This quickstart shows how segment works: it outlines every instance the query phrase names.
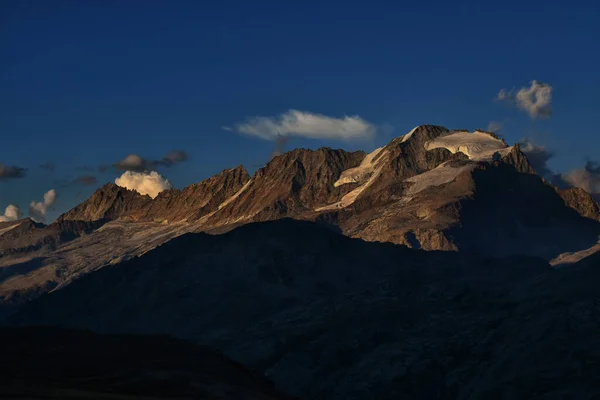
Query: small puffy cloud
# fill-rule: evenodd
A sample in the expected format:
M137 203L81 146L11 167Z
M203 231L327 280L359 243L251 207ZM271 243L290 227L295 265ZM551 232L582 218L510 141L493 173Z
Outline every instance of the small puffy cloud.
M47 212L50 207L55 204L57 197L57 193L53 188L44 194L42 202L38 202L32 201L29 207L29 213L30 217L36 221L41 222L45 222Z
M234 130L240 133L258 137L267 140L276 140L281 136L293 136L314 139L329 139L348 140L367 139L373 137L377 131L377 127L357 116L346 116L339 118L295 110L290 110L276 117L253 117L242 123L235 125Z
M16 206L12 204L11 204L7 206L3 215L0 215L0 222L14 221L20 219L21 215L19 207Z
M501 89L497 96L497 100L510 102L520 109L528 113L531 118L549 118L552 114L552 86L548 84L543 83L533 80L530 87L523 87L515 93L515 89L508 91L505 89Z
M11 166L1 163L0 164L0 180L4 180L16 178L21 178L25 176L27 169L16 166Z
M155 171L147 172L143 172L125 171L120 177L116 178L115 183L119 186L126 188L130 190L134 190L143 195L148 195L152 198L155 198L161 191L172 188L171 183L165 178Z
M171 167L187 160L188 157L186 152L180 150L176 150L168 153L162 158L158 160L148 160L136 154L130 154L120 161L112 165L114 168L121 171L148 172L160 166Z

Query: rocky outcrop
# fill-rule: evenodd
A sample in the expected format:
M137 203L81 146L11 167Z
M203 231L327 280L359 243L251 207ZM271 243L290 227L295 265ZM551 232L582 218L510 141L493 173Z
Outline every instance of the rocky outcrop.
M327 148L322 148L318 150L297 149L276 157L265 166L257 171L245 190L225 207L207 221L207 225L212 226L220 226L243 221L260 221L276 219L284 217L300 217L308 213L313 213L315 208L335 201L352 189L351 185L346 185L339 187L334 186L342 171L358 166L365 156L365 152L349 152Z
M591 195L581 188L570 188L568 189L557 190L559 194L564 201L566 205L577 211L582 216L598 221L600 221L600 207L598 203Z
M39 250L45 248L49 250L54 250L60 245L90 233L104 224L106 220L86 221L59 220L49 225L40 224L28 218L23 220L14 228L0 235L0 255L7 255Z
M210 178L186 187L182 190L172 189L161 192L156 198L145 204L138 210L129 214L131 219L146 221L178 221L182 220L195 221L216 210L220 205L233 196L250 180L249 173L241 166L226 170Z
M511 151L507 155L502 158L501 162L504 164L512 165L516 171L523 173L531 174L535 174L536 172L531 165L525 154L521 150L519 144L512 145Z
M58 217L57 221L71 220L74 221L83 221L114 220L127 215L140 209L152 200L148 195L140 195L138 192L124 188L112 183L107 183L96 191L90 198L69 211Z

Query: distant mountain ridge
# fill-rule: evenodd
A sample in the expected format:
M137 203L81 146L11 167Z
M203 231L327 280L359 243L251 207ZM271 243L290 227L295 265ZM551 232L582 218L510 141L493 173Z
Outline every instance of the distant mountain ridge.
M137 221L157 220L162 221L192 220L200 218L210 212L215 210L217 206L232 196L238 191L249 181L250 177L248 173L242 166L238 167L222 171L221 173L199 183L190 185L183 190L169 189L159 193L157 197L153 199L146 195L142 195L134 191L109 183L100 188L87 200L58 217L58 221L74 220L81 221L113 220L125 218Z
M472 133L431 125L422 125L369 154L324 148L316 150L296 149L276 157L252 176L241 166L226 170L208 179L180 190L174 189L164 190L155 199L109 183L98 189L90 198L59 217L56 222L83 221L99 224L118 220L136 222L176 223L185 222L193 224L193 231L224 232L242 224L289 217L315 221L325 221L338 227L344 234L368 240L386 241L429 250L455 250L494 247L493 254L520 254L523 250L522 242L536 242L535 234L551 231L557 244L554 248L544 250L534 243L527 253L551 258L562 251L571 251L590 246L600 232L600 226L588 220L600 221L600 208L593 198L580 189L555 191L536 174L518 145L509 146L495 134L479 130ZM508 216L514 221L511 227L493 215L504 212L500 197L523 210L523 217ZM490 235L492 230L464 220L467 210L476 210L469 218L483 220L490 226L501 224L502 232ZM567 226L581 225L573 238L568 238L557 228L560 224ZM512 236L521 230L520 238L495 246L499 239ZM539 215L536 220L524 218L525 213ZM497 188L487 185L488 176L493 178ZM472 225L479 230L469 233L465 229ZM568 210L575 209L584 219ZM485 197L479 194L483 187L486 191ZM479 236L489 238L482 243ZM540 204L545 214L540 214ZM510 201L506 193L512 193Z
M346 236L374 242L388 242L422 250L460 251L495 257L522 255L541 257L556 264L564 261L573 262L596 251L600 230L600 208L595 200L582 189L559 190L536 175L526 156L517 145L510 146L494 134L481 131L450 130L441 126L423 125L369 153L322 148L317 150L297 149L275 157L252 176L241 166L226 170L208 179L181 189L164 190L154 199L108 182L88 199L59 217L55 223L45 226L26 219L0 229L0 303L12 307L49 290L57 290L86 274L147 252L159 245L188 232L224 233L249 223L291 218L316 222Z

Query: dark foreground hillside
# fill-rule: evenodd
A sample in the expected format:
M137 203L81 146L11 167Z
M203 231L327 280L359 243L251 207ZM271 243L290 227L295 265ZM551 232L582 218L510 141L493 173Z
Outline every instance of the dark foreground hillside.
M219 349L230 358L269 377L284 392L308 399L591 399L600 397L600 298L598 294L600 267L595 259L555 271L545 260L530 257L488 258L463 253L418 251L387 243L366 242L344 236L325 226L292 219L246 225L223 235L189 234L179 237L138 258L101 269L24 306L9 321L15 325L52 325L81 328L107 333L163 333Z
M289 398L277 393L270 382L252 373L213 350L163 336L98 335L88 331L80 331L37 327L0 329L0 397L4 399L104 399L127 400L176 399L216 399L281 400Z

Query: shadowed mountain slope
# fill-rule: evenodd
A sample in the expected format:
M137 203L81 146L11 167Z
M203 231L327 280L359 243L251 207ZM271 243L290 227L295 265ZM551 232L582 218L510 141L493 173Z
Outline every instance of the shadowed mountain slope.
M128 400L159 399L232 399L263 400L290 399L276 391L270 382L235 363L213 350L163 336L98 335L88 331L81 331L38 327L0 329L0 350L3 361L0 366L0 396L4 399L81 399L89 400L104 399Z
M600 355L595 344L600 321L589 316L598 312L596 281L599 269L594 266L553 270L544 260L528 257L494 259L453 252L424 252L384 243L370 243L337 234L327 225L285 219L246 225L222 235L189 234L176 238L141 257L94 272L53 293L29 303L9 320L16 325L44 324L89 328L100 332L125 333L164 333L221 349L227 356L269 376L283 391L313 399L382 398L435 399L575 398L587 398L600 393L596 377L600 370Z

